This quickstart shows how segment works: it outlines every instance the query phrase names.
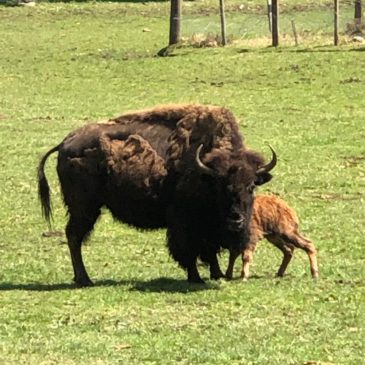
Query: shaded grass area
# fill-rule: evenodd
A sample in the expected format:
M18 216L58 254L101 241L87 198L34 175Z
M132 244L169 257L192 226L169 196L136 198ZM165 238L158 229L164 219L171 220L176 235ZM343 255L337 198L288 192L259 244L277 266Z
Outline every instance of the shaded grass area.
M176 50L175 57L154 57L167 38L167 8L161 3L139 4L41 4L33 9L17 8L0 8L0 123L0 200L0 364L286 364L362 364L364 356L365 290L365 255L364 250L365 134L364 59L361 47L255 48L237 45L225 48L203 49L183 48ZM279 251L265 243L260 245L252 266L252 277L245 285L238 280L214 282L207 280L207 285L191 285L185 282L185 274L167 254L164 231L141 232L113 221L108 212L104 212L89 242L84 248L85 262L96 286L85 290L74 290L69 256L63 234L41 235L50 230L40 216L35 180L35 171L40 156L57 143L72 129L89 121L107 118L123 111L161 104L187 101L228 106L237 116L248 145L269 157L268 142L275 147L279 157L274 180L260 192L277 193L298 211L304 233L312 238L319 250L320 278L316 283L311 280L306 255L297 251L285 278L278 280L274 276L281 260ZM50 231L62 231L66 220L55 172L55 159L51 157L46 168L52 189L55 220ZM220 260L223 268L227 262L227 253L222 253ZM207 268L199 266L202 276L207 279ZM234 277L239 275L238 261Z

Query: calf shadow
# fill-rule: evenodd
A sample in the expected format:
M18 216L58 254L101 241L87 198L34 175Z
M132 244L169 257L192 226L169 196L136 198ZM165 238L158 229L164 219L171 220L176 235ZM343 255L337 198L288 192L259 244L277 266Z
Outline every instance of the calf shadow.
M95 281L94 286L85 288L77 288L74 283L42 284L44 283L18 283L4 282L0 283L0 291L10 291L21 290L25 291L48 292L73 289L86 290L98 287L128 287L128 290L133 291L148 292L183 293L187 293L208 290L215 290L219 289L219 284L209 282L201 284L188 283L185 279L176 279L163 277L150 280L138 280L134 279L126 280L105 280Z

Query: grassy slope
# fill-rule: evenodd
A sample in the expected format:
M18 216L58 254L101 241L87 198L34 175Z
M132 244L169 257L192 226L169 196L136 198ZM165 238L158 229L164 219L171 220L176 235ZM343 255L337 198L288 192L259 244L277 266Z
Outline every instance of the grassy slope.
M180 49L176 57L156 58L153 54L163 46L167 37L167 4L41 4L34 8L0 8L0 131L0 199L0 364L303 364L308 362L340 364L361 364L365 354L363 342L365 328L364 179L365 131L364 52L351 52L349 47L258 49L231 47L224 49ZM169 257L164 246L164 231L142 233L113 222L108 213L104 214L89 244L84 248L86 265L97 286L87 290L70 290L71 266L63 237L44 238L40 235L48 229L41 217L36 195L35 170L40 155L57 143L73 128L91 120L112 116L122 111L161 103L185 101L216 104L230 107L241 120L241 127L249 146L267 153L266 143L272 143L281 158L273 182L262 190L278 193L297 209L304 230L315 242L319 250L321 278L316 284L310 281L306 255L298 252L284 280L274 279L274 273L280 262L280 253L266 244L261 245L252 268L253 277L246 285L238 281L210 283L205 287L186 285L184 274ZM55 220L54 229L62 231L65 219L54 170L55 159L50 159L47 171L53 190ZM200 271L207 277L207 270L201 266ZM221 259L223 266L227 257L223 254Z

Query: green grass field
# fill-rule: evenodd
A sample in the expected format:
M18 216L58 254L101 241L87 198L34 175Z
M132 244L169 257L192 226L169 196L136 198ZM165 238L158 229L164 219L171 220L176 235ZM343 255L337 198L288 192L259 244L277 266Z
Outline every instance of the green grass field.
M154 57L168 40L168 2L127 3L55 3L38 3L35 7L0 7L0 286L0 365L52 365L166 364L355 365L364 364L365 352L365 200L365 47L346 43L344 33L340 47L331 47L331 38L313 36L313 46L284 46L274 49L260 43L248 45L237 43L224 48L180 48L170 57ZM77 290L73 288L71 264L64 235L43 236L49 229L43 220L37 198L36 169L40 156L63 139L69 131L88 122L108 118L127 110L174 102L192 102L222 105L231 109L240 120L240 127L248 145L269 157L268 142L277 150L279 160L273 181L258 191L278 194L297 210L304 234L312 238L319 251L320 279L311 281L306 254L297 251L284 279L274 278L282 256L277 249L264 242L260 245L251 270L252 278L245 284L239 280L211 282L206 267L198 267L207 282L205 286L187 284L184 273L167 254L164 231L142 232L114 222L106 210L84 250L85 263L96 287ZM63 231L66 219L60 195L53 156L48 162L47 173L53 193L54 217L53 231ZM211 11L214 2L195 2L185 4L187 18L199 17L203 7ZM293 0L287 7L305 3L313 14L327 4ZM227 254L223 251L220 260L223 269L227 262ZM240 265L237 260L235 278L239 277ZM230 9L237 9L238 1Z

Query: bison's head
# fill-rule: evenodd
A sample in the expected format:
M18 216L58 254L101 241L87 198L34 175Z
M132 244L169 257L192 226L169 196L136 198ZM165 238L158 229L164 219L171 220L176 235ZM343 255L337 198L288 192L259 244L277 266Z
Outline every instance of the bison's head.
M251 216L251 211L253 203L253 195L255 187L266 183L271 180L272 176L269 172L275 167L277 160L275 152L270 146L272 153L272 160L267 164L265 164L263 158L256 152L244 149L234 153L230 153L223 150L215 149L205 154L202 153L203 145L200 145L196 154L196 161L202 174L205 174L211 177L215 192L216 205L219 211L220 216L219 223L221 225L222 239L222 246L233 249L239 249L243 245L247 244L249 237L249 224Z

